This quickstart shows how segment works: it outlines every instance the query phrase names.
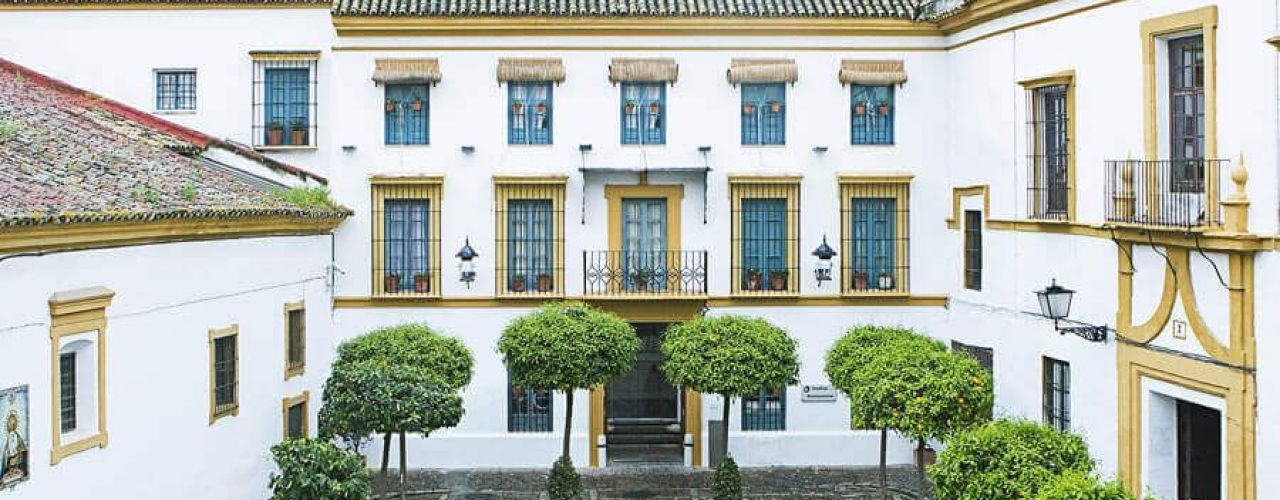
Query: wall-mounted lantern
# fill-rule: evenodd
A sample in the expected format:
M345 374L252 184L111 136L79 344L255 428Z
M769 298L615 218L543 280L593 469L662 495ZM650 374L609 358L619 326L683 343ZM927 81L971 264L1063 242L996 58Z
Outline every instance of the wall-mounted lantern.
M1044 289L1036 292L1042 315L1053 320L1055 329L1061 334L1071 333L1093 342L1106 342L1109 328L1105 325L1101 326L1090 325L1071 327L1059 327L1059 320L1066 319L1069 314L1072 301L1075 291L1058 285L1054 279L1050 285Z
M832 271L833 265L832 258L838 254L828 245L826 236L824 234L822 242L811 254L819 258L814 270L816 282L820 288L823 282L832 280Z
M464 246L457 252L455 256L460 259L459 265L460 277L460 281L465 283L469 289L476 277L476 272L474 260L479 254L469 245L469 237L464 240Z

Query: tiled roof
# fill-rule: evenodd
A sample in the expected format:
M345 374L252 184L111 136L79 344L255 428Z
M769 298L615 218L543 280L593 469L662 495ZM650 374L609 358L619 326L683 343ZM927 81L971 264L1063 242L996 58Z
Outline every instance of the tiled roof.
M0 227L90 221L152 220L198 218L228 219L263 216L326 218L347 216L349 210L339 207L299 207L279 198L270 181L256 182L253 177L201 157L208 148L220 148L279 172L321 183L324 179L264 157L239 146L221 141L0 59Z
M480 16L521 16L642 17L855 17L910 18L913 5L928 3L924 0L441 0L435 1L413 0L333 0L334 15L369 16L428 16L451 17Z
M329 5L331 0L0 0L0 5L54 6L65 5L97 5L101 6L116 5L163 5L167 4L188 6L197 5L253 5L257 4L268 5Z

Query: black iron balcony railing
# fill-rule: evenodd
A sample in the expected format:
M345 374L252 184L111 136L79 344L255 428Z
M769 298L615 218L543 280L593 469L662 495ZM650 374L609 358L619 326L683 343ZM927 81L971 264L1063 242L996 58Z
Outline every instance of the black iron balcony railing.
M1229 160L1197 159L1181 160L1114 160L1106 162L1106 220L1111 223L1190 228L1220 224L1220 175L1228 172Z
M707 254L706 250L684 251L583 251L583 295L654 296L707 295Z

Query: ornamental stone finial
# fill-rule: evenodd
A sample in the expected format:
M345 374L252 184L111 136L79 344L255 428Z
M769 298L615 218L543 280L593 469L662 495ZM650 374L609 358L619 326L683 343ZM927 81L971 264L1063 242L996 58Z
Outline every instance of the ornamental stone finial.
M1238 160L1232 169L1230 177L1235 187L1234 191L1221 202L1226 231L1233 233L1248 233L1248 211L1250 203L1246 189L1248 174L1243 153L1241 153Z

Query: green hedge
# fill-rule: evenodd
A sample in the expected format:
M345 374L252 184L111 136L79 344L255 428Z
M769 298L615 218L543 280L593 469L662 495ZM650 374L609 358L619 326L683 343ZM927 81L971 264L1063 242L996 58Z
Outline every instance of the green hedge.
M363 457L340 449L331 442L311 439L294 439L272 446L271 451L279 472L271 474L269 485L272 490L272 500L366 500L371 496L370 476Z
M936 488L937 497L949 500L1012 500L1032 498L1064 472L1075 472L1087 474L1093 469L1094 463L1082 438L1076 435L1061 432L1047 426L1022 420L996 420L985 425L957 434L939 455L937 463L928 470Z

